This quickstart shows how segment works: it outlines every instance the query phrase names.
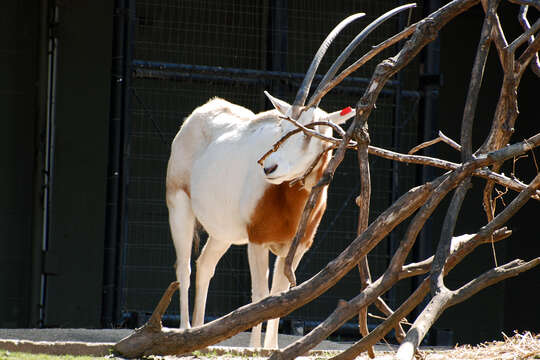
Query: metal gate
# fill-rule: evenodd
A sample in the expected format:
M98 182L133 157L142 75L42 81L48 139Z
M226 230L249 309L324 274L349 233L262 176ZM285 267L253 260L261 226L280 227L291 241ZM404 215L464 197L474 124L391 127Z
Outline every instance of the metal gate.
M117 315L113 322L145 316L151 312L167 285L175 279L174 270L175 254L169 232L164 182L170 144L183 120L195 108L216 95L257 112L268 109L262 90L268 90L278 97L291 101L316 50L330 29L342 19L355 12L367 12L365 20L345 31L330 48L320 68L324 71L353 37L370 21L396 5L396 1L304 1L196 0L190 1L118 0L117 16L121 18L119 41L124 41L121 59L117 58L117 70L125 72L116 85L127 95L118 97L123 126L119 126L119 168L123 172L118 181L118 214L116 229L120 242L108 257L116 259L115 274L107 284ZM356 235L357 212L355 199L360 189L355 154L350 152L338 171L330 188L328 207L311 250L306 254L297 271L297 279L302 281L314 275L347 246ZM369 124L372 144L400 151L410 149L417 140L417 106L419 101L418 86L418 68L413 64L389 84L380 97ZM250 280L245 247L233 246L220 262L210 286L206 315L213 319L251 301ZM372 218L383 211L399 193L415 184L415 169L372 157L371 161L372 175ZM308 326L324 319L336 306L338 299L356 296L360 285L358 275L352 271L340 283L318 299L289 315L288 319L303 320ZM331 112L357 103L377 62L396 51L391 49L354 74L324 98L321 107ZM373 33L351 58L356 59L370 48L403 27L404 19L395 18ZM374 277L386 269L395 235L375 248L369 258ZM167 317L173 320L178 314L178 301L175 296ZM399 296L399 290L390 293L388 300L392 305ZM409 291L405 283L403 292Z

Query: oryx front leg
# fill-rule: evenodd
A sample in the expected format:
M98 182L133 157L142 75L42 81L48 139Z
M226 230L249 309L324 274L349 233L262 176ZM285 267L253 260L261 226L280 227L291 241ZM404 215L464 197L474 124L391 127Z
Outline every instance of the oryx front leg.
M252 302L258 301L268 296L269 292L268 285L268 249L258 244L248 243L248 257L251 277L252 289ZM252 328L250 340L250 347L261 347L261 335L262 323Z
M193 236L195 221L194 215L191 206L190 199L186 193L182 190L167 191L167 204L169 212L169 223L177 257L176 266L176 271L177 279L180 284L180 328L190 328L189 315L189 305L188 294L190 283L191 266L190 265Z
M281 257L277 256L275 263L272 281L271 295L279 295L280 293L288 290L290 286L289 280L286 277L284 271L285 261L285 257ZM268 320L267 325L266 334L264 344L264 348L269 349L278 349L278 340L279 318ZM295 271L303 255L308 250L301 242L296 251L292 266L293 273Z
M221 241L211 237L209 237L197 261L196 276L196 293L193 317L193 327L201 326L204 322L204 318L207 295L210 281L214 275L216 266L218 262L228 249L231 244L225 241Z

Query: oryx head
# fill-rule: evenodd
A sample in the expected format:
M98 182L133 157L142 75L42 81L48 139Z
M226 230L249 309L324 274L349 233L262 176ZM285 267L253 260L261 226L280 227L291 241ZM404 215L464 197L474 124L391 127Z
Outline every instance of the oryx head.
M349 16L337 25L325 39L315 55L292 104L276 98L264 91L267 96L281 117L291 119L304 126L314 122L331 122L338 125L343 123L355 115L355 110L349 108L331 113L327 113L318 107L320 100L336 83L329 88L327 86L333 79L339 69L353 51L365 38L368 34L392 16L406 9L411 8L415 4L408 4L394 9L382 15L362 30L348 45L334 62L321 81L319 85L306 105L306 101L310 86L323 56L331 43L341 30L354 21L364 16L364 12ZM326 149L330 145L322 140L307 136L301 131L289 137L275 150L259 161L266 180L271 183L276 184L302 177L306 172ZM280 119L277 123L283 136L298 128L292 121ZM332 132L332 128L324 125L316 125L313 129L329 136Z

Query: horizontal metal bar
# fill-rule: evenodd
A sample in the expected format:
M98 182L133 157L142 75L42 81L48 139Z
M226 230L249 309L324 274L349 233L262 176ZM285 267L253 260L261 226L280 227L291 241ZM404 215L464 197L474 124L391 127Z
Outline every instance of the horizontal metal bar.
M259 79L262 78L270 80L274 79L282 79L302 81L305 75L301 73L296 73L276 71L223 67L217 66L212 66L185 64L170 63L141 60L133 60L133 66L137 69L150 69L166 71L184 72L206 74L215 74ZM369 84L369 79L360 77L348 77L343 82L350 83L362 84L366 85ZM390 86L397 85L397 81L387 81ZM316 75L315 80L321 80L323 75Z
M187 81L224 84L236 84L240 83L253 86L262 85L270 86L272 80L279 80L297 86L303 80L304 74L275 71L231 68L212 66L167 63L151 61L137 60L133 60L133 76L138 79L154 79L180 81ZM347 84L337 86L334 91L340 93L359 94L364 91L365 86L369 84L369 79L358 77L349 77L344 80L342 84ZM421 97L421 93L417 91L401 90L402 97L415 98ZM392 95L396 93L393 88L385 88L382 92L383 95ZM389 81L388 84L392 86L397 85L398 81ZM323 76L317 75L315 79L320 81Z

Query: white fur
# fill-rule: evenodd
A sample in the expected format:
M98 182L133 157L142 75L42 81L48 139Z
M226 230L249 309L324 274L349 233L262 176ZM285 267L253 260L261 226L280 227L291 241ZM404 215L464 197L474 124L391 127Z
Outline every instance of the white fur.
M290 115L290 107L287 103L269 96L276 109L255 115L247 109L218 98L213 99L197 109L187 118L173 141L167 172L167 201L171 231L177 255L177 277L180 283L181 328L189 328L188 294L192 240L195 218L200 222L210 237L197 260L196 293L193 320L193 326L202 326L209 282L213 275L216 264L231 245L248 244L248 255L252 280L252 301L260 300L270 293L275 294L288 289L289 285L283 273L283 257L277 259L271 293L268 288L268 248L272 244L260 245L249 243L246 227L257 205L268 187L301 176L322 151L324 145L320 140L307 138L301 133L293 136L287 141L260 166L257 162L281 137L295 127L287 121L280 119L278 115ZM331 117L317 107L304 111L298 121L304 124L314 121L339 118L334 113ZM269 321L265 347L277 349L277 319ZM260 346L260 325L252 330L251 346ZM307 248L301 246L294 261L295 268ZM273 173L265 175L264 167L278 166ZM331 135L331 127L320 127L318 131ZM342 117L343 122L354 113ZM283 256L283 248L279 255Z

